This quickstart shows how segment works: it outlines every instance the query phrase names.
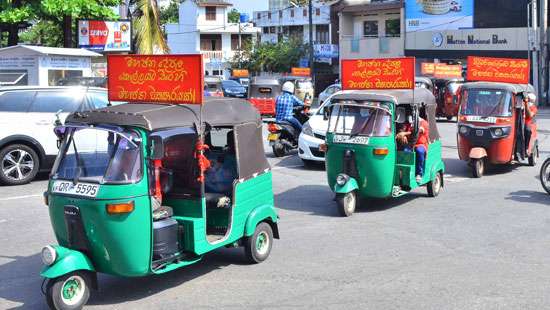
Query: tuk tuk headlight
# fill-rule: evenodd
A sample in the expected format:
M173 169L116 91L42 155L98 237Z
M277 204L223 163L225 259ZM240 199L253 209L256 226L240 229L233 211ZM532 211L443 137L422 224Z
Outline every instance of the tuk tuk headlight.
M314 135L313 131L309 123L306 123L303 125L302 132L305 135L311 136L315 136Z
M502 128L495 128L493 132L495 136L499 137L503 136L503 132Z
M336 177L336 181L337 185L342 186L344 186L349 180L349 176L345 174L340 174Z
M55 249L51 246L48 245L48 246L43 247L41 253L41 257L43 264L49 266L53 264L56 261L57 257L57 253Z
M459 129L459 133L463 135L464 135L468 134L469 130L470 129L466 126L460 126Z

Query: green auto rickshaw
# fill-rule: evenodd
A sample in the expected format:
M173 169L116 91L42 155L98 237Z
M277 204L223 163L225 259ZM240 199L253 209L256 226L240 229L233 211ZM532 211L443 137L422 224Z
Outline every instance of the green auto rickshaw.
M56 127L56 133L60 139L60 150L50 177L45 199L58 245L50 245L43 248L42 259L45 266L40 275L48 280L45 289L49 307L61 309L78 309L86 303L92 288L98 288L97 272L125 277L134 277L164 273L198 262L206 253L222 247L244 247L248 262L259 263L266 259L270 253L274 238L279 238L270 167L264 155L261 118L256 109L242 99L206 98L202 108L197 105L123 104L89 112L80 112L69 115L64 126Z
M438 195L443 185L444 165L441 153L441 144L435 119L436 103L434 95L426 88L416 88L414 92L410 90L369 90L343 91L334 95L324 117L329 120L326 143L323 147L326 153L326 168L329 186L335 192L339 213L343 216L351 216L362 198L377 198L398 197L426 184L429 196L434 197ZM417 176L417 152L415 145L420 135L418 130L420 122L429 125L429 137L423 174ZM397 143L396 136L407 125L410 131L407 143Z

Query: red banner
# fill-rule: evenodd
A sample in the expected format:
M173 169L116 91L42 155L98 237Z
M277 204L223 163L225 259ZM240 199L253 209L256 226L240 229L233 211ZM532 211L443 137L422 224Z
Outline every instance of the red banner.
M109 100L113 101L169 103L186 104L202 104L204 85L202 55L108 55L107 61L108 65L108 92Z
M342 86L343 90L376 89L414 89L415 85L415 57L408 57L406 58L372 59L342 60L341 66Z
M520 84L529 84L530 68L529 60L525 59L495 58L483 57L469 56L467 62L468 66L467 73L467 79L470 81L479 81L500 82Z
M448 78L462 78L462 67L463 66L459 65L436 64L435 63L434 77L437 78L443 79Z
M311 74L310 68L304 68L296 67L292 67L291 70L291 75L298 76L308 77L312 75Z
M424 75L433 75L435 71L435 63L430 63L425 62L421 63L421 74Z

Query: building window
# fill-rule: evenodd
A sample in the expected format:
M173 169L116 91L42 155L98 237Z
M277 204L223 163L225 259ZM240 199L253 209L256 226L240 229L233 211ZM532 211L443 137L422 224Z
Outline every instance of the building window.
M307 9L303 9L303 16L305 17L309 16L307 14L308 10Z
M268 19L271 19L271 12L268 12Z
M201 51L221 51L222 49L222 41L221 34L201 34L200 37L200 43Z
M291 9L290 14L290 15L292 19L295 15L294 14L294 9Z
M239 50L239 35L237 34L231 34L231 49L235 51L238 50ZM250 44L252 40L252 36L249 34L241 34L241 47L243 48L249 44Z
M315 29L316 31L316 42L319 44L329 44L329 26L327 25L316 25Z
M320 16L320 8L316 8L316 16Z
M283 17L283 11L281 10L279 10L279 18L282 19Z
M389 19L385 21L386 36L389 37L400 37L400 25L401 27L400 20L398 19Z
M262 31L264 34L268 34L269 32L269 27L264 27L263 26Z
M257 13L257 19L260 20L261 18L261 13Z
M206 6L208 7L205 7L206 20L211 21L217 20L216 19L216 7L210 6Z
M364 21L364 25L363 23L364 29L364 33L363 35L367 37L378 37L378 21Z
M269 26L270 32L271 34L275 34L276 32L276 27L275 26L271 26L270 28Z

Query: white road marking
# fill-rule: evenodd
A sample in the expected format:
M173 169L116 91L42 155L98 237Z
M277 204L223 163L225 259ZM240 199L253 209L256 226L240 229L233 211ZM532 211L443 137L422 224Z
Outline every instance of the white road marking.
M292 165L290 166L280 166L274 167L270 170L279 170L287 168L294 168L303 167L303 165Z
M0 219L0 223L4 223L8 221L5 219Z
M41 194L34 194L36 195L32 195L16 196L12 197L0 198L0 201L4 201L15 200L31 198L37 197L41 197L43 195Z

